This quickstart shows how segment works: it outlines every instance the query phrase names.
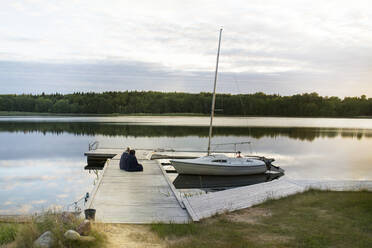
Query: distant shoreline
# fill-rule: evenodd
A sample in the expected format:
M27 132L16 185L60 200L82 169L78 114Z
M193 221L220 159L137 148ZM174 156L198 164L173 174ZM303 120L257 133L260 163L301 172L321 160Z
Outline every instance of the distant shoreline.
M70 113L88 115L101 114L105 116L122 114L127 115L152 115L157 116L161 115L182 116L202 116L209 115L211 111L212 94L204 92L198 93L142 91L126 91L124 92L83 93L64 94L12 95L0 95L0 111L18 111L23 113L64 114L70 115ZM221 116L251 116L312 117L351 117L372 116L372 98L368 98L364 95L357 97L346 97L342 99L338 97L321 96L315 92L286 96L259 92L252 94L241 94L237 95L227 94L217 94L215 102L215 114Z
M209 117L209 114L189 113L141 113L123 114L119 113L105 114L87 114L65 113L56 113L34 112L30 112L8 111L0 111L0 117L23 116L30 116L53 117L110 117L114 117L137 116L148 116L171 117L175 116L178 117ZM260 117L265 118L263 117L274 118L276 117L281 118L296 118L317 119L322 118L341 119L345 118L350 119L372 119L372 116L312 116L279 116L257 115L227 115L215 114L215 117Z

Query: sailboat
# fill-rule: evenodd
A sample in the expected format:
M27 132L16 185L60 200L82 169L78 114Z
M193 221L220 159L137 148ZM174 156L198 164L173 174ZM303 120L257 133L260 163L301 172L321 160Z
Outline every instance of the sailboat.
M247 157L243 157L239 155L238 157L231 157L221 154L215 155L211 153L211 141L213 124L213 120L215 109L216 88L218 69L222 29L220 29L215 73L214 82L214 88L212 100L208 146L207 155L202 157L190 159L174 159L170 161L176 170L178 174L203 175L213 175L226 176L245 175L262 174L269 170L273 170L279 172L285 172L282 169L271 164L275 160L262 157L253 156Z

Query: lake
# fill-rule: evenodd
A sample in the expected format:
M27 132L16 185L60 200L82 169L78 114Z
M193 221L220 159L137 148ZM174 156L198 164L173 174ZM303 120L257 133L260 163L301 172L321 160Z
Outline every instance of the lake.
M69 205L83 196L86 192L90 192L97 177L95 173L90 173L83 169L87 162L83 152L88 150L89 143L98 140L100 147L123 147L130 146L136 148L167 148L193 150L207 150L209 117L178 117L150 116L106 117L73 117L65 116L39 117L33 116L29 117L19 116L15 117L3 116L0 120L0 215L25 214L47 209L66 209ZM275 164L285 169L286 176L297 179L347 179L372 180L372 119L294 118L252 117L247 118L235 117L216 117L215 122L213 144L251 141L250 145L242 145L237 148L244 153L268 156L276 159ZM234 146L214 146L214 150L227 150L232 151Z

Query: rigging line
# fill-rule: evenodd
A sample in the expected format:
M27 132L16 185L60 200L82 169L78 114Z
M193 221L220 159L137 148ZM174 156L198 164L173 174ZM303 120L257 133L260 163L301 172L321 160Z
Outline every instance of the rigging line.
M243 110L244 117L248 116L246 114L246 107L244 103L242 98L240 89L239 87L237 78L235 72L233 75L234 81L236 85L238 92L239 97ZM248 120L246 120L246 122L248 129L248 136L251 137L252 137L251 134L251 128L249 126ZM250 142L250 148L252 148L252 144Z
M248 144L252 143L249 141L245 141L247 142L241 142L227 143L212 144L210 145L216 146L229 145L234 144L232 145L239 144Z
M249 144L250 153L253 154L254 154L254 153L253 149L252 144Z
M244 104L241 96L241 92L237 81L236 74L233 74L234 80L235 83L238 91L238 95L240 100L240 102L243 108L243 112L244 116L246 116L246 112Z

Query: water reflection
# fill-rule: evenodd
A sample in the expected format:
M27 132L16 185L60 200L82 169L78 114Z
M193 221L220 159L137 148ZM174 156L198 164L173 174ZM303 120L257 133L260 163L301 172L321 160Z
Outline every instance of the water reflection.
M21 214L26 214L50 208L57 209L61 209L70 203L75 201L87 192L91 190L93 181L95 176L84 172L85 159L82 153L86 149L88 141L86 137L81 137L76 140L74 135L65 134L57 137L53 135L41 135L36 133L22 134L2 132L0 135L0 215Z
M92 189L99 172L94 170L90 173L84 170L87 162L83 154L88 150L88 144L97 139L103 147L166 148L192 150L205 150L207 146L208 127L202 126L173 126L159 125L155 126L131 125L117 122L113 123L81 122L56 121L52 122L24 122L20 121L12 122L8 120L0 121L0 214L10 214L29 213L52 207L61 208L75 201ZM255 154L276 158L275 164L286 170L286 176L296 179L361 179L372 180L372 154L370 150L372 146L372 129L365 129L366 124L362 124L364 129L346 128L345 126L334 128L306 127L308 128L290 127L216 127L214 133L213 144L252 141L252 146L243 146L238 148L244 153ZM179 181L190 185L194 184L206 188L210 186L222 187L231 187L227 185L218 185L205 179L180 179L175 182L180 188ZM238 184L242 181L234 179L231 183ZM233 147L224 147L224 149L232 151ZM245 182L251 181L246 178ZM311 123L315 121L308 119Z
M148 137L184 137L189 136L208 137L208 127L202 126L169 126L129 125L122 123L112 123L76 122L72 123L64 122L12 122L0 121L0 132L20 132L26 134L31 133L54 134L59 135L67 133L82 136L92 136L99 135L113 137L119 136ZM333 138L337 137L354 138L360 139L365 138L372 138L372 129L334 128L301 128L295 127L291 128L285 127L214 127L214 136L245 136L257 139L268 137L272 138L287 137L307 141L312 141L318 138Z
M234 176L209 176L187 175L179 175L175 178L173 182L174 186L178 189L191 189L195 188L202 189L210 191L217 190L221 190L229 188L236 187L252 185L260 183L267 182L277 179L284 175L283 173L267 173L263 174L254 175Z

